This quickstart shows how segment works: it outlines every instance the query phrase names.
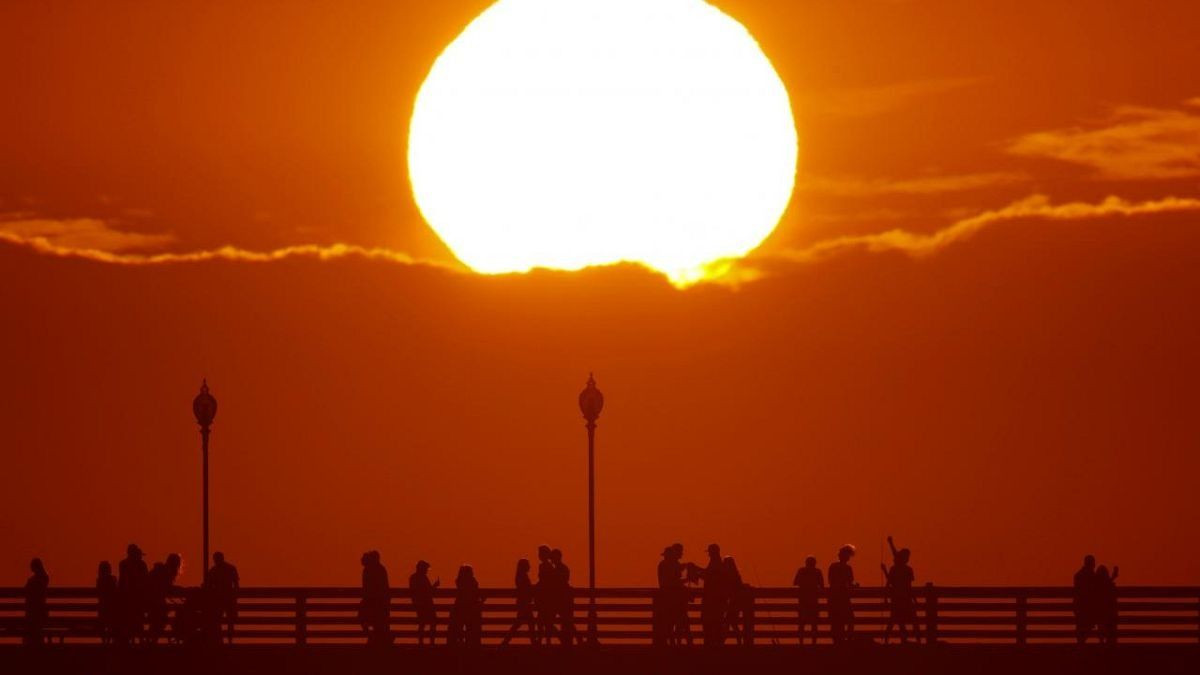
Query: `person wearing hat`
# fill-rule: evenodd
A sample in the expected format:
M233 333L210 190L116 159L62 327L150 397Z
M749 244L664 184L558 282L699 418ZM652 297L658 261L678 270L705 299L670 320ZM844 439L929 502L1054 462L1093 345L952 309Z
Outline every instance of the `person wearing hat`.
M440 585L440 579L430 583L428 572L431 566L428 562L421 560L416 564L416 570L409 578L409 587L411 599L416 616L418 645L424 644L424 634L427 626L429 630L429 644L433 645L436 638L436 626L437 620L434 602L434 592Z
M702 580L704 584L701 602L701 619L705 646L714 646L724 643L726 629L726 616L730 600L730 585L726 579L727 573L719 545L714 543L706 547L710 562L703 569L689 562L688 567L689 577L694 576Z

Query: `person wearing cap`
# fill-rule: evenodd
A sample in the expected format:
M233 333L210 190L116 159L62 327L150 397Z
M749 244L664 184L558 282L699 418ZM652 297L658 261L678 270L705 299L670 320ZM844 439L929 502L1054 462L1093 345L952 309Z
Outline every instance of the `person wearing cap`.
M425 629L429 628L429 644L433 645L436 638L436 628L437 620L434 602L434 592L440 585L440 579L431 583L427 574L431 567L430 563L420 560L416 565L416 570L409 578L409 587L412 603L416 616L418 645L423 645Z
M702 580L704 584L701 602L701 619L703 631L703 641L706 646L716 646L724 643L726 628L726 616L730 601L731 590L726 578L727 570L722 558L720 546L714 543L706 547L710 562L703 569L689 562L688 567L689 577L694 576Z

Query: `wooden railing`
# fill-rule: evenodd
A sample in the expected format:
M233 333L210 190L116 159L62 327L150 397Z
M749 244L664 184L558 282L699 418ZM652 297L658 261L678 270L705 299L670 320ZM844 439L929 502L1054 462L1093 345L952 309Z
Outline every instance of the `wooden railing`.
M1025 643L1073 642L1076 638L1070 587L937 587L930 585L918 590L917 611L923 636L941 643ZM237 642L311 644L361 642L364 638L358 619L360 592L358 588L245 588L240 591L235 635ZM1117 636L1121 642L1200 642L1200 587L1120 587L1119 592ZM604 643L651 644L653 589L597 589L596 593L598 637ZM89 588L52 588L49 593L49 616L43 632L50 642L97 642L100 635L95 591ZM797 602L795 588L754 588L754 644L797 644ZM865 588L853 591L856 639L882 640L889 618L883 589ZM514 592L510 589L484 590L483 643L497 643L515 619ZM23 590L16 588L0 588L0 643L19 643L25 630ZM415 616L406 590L395 590L391 606L391 625L396 644L415 643ZM443 642L453 591L437 591L438 643ZM577 630L586 631L588 591L576 589L575 618ZM694 594L689 613L697 645L701 639L698 592ZM829 642L829 619L822 596L819 635L821 642ZM513 643L528 644L527 634L522 632Z

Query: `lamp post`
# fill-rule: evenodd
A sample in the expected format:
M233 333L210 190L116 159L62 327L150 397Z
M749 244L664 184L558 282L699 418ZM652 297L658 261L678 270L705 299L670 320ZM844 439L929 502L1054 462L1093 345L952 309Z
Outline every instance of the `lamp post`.
M202 546L202 579L207 582L207 573L209 565L209 510L208 447L210 428L217 410L217 400L210 394L206 379L202 383L199 394L193 400L192 409L200 429L202 440L202 501L203 505L202 528L203 541Z
M604 398L596 386L594 375L590 374L586 388L579 394L579 405L583 416L587 423L588 441L588 534L589 580L588 639L591 644L597 644L595 562L595 512L594 445L596 422L603 408Z

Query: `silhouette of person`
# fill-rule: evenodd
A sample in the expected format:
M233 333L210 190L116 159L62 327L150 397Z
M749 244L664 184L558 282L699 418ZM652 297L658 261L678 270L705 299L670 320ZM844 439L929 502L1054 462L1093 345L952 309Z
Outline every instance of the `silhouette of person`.
M117 637L120 643L126 644L141 635L144 626L146 597L148 581L148 571L141 549L135 544L128 544L127 555L118 565L118 573L117 604L119 612L119 633Z
M1116 644L1118 636L1118 599L1115 581L1119 575L1119 566L1114 566L1110 577L1109 569L1105 565L1101 565L1096 568L1094 581L1095 595L1094 600L1095 618L1100 639L1103 644Z
M227 623L227 639L229 644L233 644L235 626L237 621L238 593L240 586L240 578L237 568L226 561L224 553L217 550L213 555L213 564L208 573L206 581L207 598L212 609L216 632L220 633L220 625L223 620Z
M99 562L96 583L97 605L97 626L100 639L102 644L107 645L112 643L117 629L117 577L113 574L111 563L107 561Z
M836 644L844 643L852 637L854 629L854 617L851 598L851 589L857 587L849 561L856 553L854 546L847 544L839 549L838 560L830 565L827 576L829 585L828 608L831 626L831 637Z
M516 636L521 626L526 625L529 631L530 643L535 645L540 643L540 638L537 631L533 605L534 601L534 586L530 577L531 565L530 560L522 558L518 561L514 578L516 611L515 620L507 632L501 643L502 646L509 644L512 638Z
M653 600L653 643L659 646L677 645L681 636L681 615L686 619L688 592L683 579L685 567L681 560L683 551L682 544L675 544L665 548L657 568L658 591Z
M367 636L368 645L381 646L390 644L392 640L390 632L390 588L386 568L382 565L379 551L370 551L363 554L361 561L363 566L362 581L363 596L360 608L360 621Z
M1096 562L1094 556L1089 554L1084 557L1083 565L1075 574L1073 578L1073 610L1076 621L1076 636L1078 644L1085 644L1095 625L1095 612Z
M706 646L716 646L724 643L725 637L726 615L730 599L730 586L726 578L726 570L719 545L713 544L708 545L707 552L710 559L705 569L689 564L689 574L702 580L704 584L701 601L701 620L703 632L703 641Z
M448 634L448 643L453 646L464 645L470 647L477 647L481 644L483 596L471 565L462 565L459 569L455 582L455 599L451 610Z
M554 565L551 559L551 548L546 545L540 545L537 552L539 562L537 571L538 579L534 589L535 604L539 637L544 642L549 642L552 634L556 632L554 626L556 609L554 605L555 598L556 572Z
M725 569L725 581L728 585L729 593L728 605L725 624L734 636L738 645L752 646L754 638L754 601L753 588L744 582L733 557L725 557L723 561Z
M30 563L31 574L24 587L25 631L24 642L27 646L36 647L44 644L44 632L49 616L47 601L49 582L49 578L41 558L33 558Z
M178 554L172 553L168 557L165 563L155 563L148 576L148 616L149 632L146 640L153 645L164 633L168 620L168 596L177 589L174 583L178 575L181 565L181 559Z
M808 556L805 561L805 565L796 572L793 583L798 589L798 616L799 642L803 644L806 625L811 628L811 644L816 644L818 636L819 616L819 595L824 586L824 579L821 571L817 566L817 559L813 556Z
M884 637L884 644L888 641L893 624L898 626L901 642L906 642L908 637L908 625L912 626L914 640L919 642L920 636L916 613L916 604L913 588L915 574L909 563L911 551L907 548L897 550L892 537L888 535L887 540L893 556L893 565L890 570L881 564L885 576L889 602L889 618Z
M424 644L425 632L427 626L429 631L429 644L433 645L436 639L436 628L437 620L434 599L434 592L440 585L440 579L431 583L427 574L431 566L428 562L421 560L416 564L415 572L409 576L409 588L417 624L417 642L419 646Z
M582 642L582 637L577 632L573 621L574 601L573 589L570 584L570 569L563 561L562 551L556 548L550 551L550 560L553 566L552 589L552 598L551 602L554 609L554 615L561 627L559 636L562 643L568 645L573 644L577 638Z

